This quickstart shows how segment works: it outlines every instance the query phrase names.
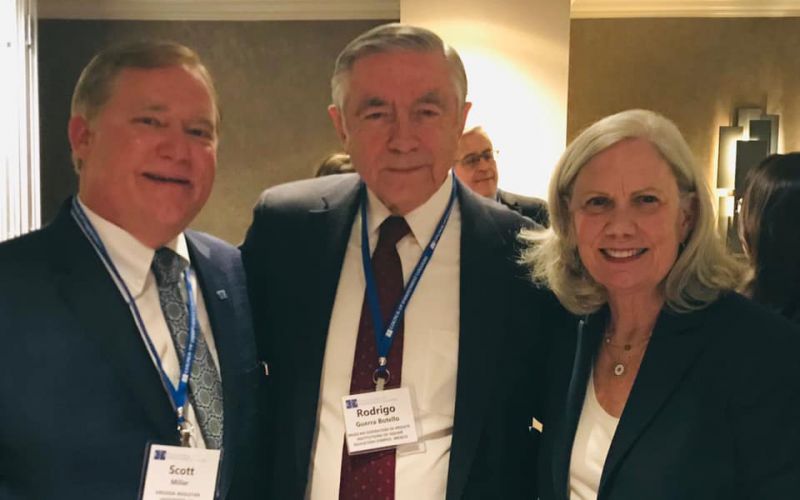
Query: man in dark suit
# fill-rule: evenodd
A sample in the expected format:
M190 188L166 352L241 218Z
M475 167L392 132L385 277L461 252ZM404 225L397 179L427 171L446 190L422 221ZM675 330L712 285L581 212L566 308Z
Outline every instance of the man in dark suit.
M549 226L547 205L545 201L538 198L523 196L498 189L498 172L496 160L496 152L488 135L482 127L477 126L465 131L459 142L454 170L457 177L471 189L478 194L487 198L495 200L544 227Z
M203 233L184 230L209 197L216 164L218 114L212 80L194 51L174 43L144 42L104 50L85 68L75 88L68 131L79 182L79 195L67 201L53 222L41 230L0 245L0 373L0 499L133 499L139 494L149 444L191 447L222 450L215 498L251 498L257 464L254 447L256 394L259 374L243 271L237 249ZM179 383L179 375L186 373L186 384Z
M275 499L532 498L531 392L520 390L517 369L538 360L520 359L519 352L543 352L529 344L539 342L545 303L516 263L516 232L533 224L518 215L474 194L449 174L470 103L465 102L466 78L458 54L429 30L398 24L377 27L354 39L338 57L332 81L331 118L357 173L300 181L264 191L242 249L255 317L258 344L270 371L271 404L269 447L272 458L268 477ZM361 392L371 401L383 397L383 392L409 392L419 441L355 456L345 440L345 429ZM384 300L394 276L398 276L400 290L392 300ZM399 227L400 234L384 246L385 237ZM382 328L394 317L399 318L396 329ZM384 253L394 259L394 268L384 263ZM388 353L383 348L385 338L393 339Z

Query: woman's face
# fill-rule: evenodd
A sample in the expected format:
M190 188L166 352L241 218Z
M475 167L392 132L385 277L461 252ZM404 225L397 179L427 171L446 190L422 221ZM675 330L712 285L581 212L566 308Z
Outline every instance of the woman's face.
M641 293L649 294L656 290L676 260L679 243L685 240L692 226L693 218L693 205L691 196L681 199L677 182L671 168L649 141L642 139L626 139L615 144L596 155L581 169L575 181L570 202L573 227L582 263L594 280L605 287L611 296Z

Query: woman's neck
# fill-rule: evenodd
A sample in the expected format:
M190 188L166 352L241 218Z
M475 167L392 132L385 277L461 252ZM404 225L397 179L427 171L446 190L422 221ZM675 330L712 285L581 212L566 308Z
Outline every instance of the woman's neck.
M610 321L606 335L612 336L617 343L631 344L649 336L652 331L664 303L664 297L660 292L655 291L651 294L641 294L643 293L621 295L609 294Z

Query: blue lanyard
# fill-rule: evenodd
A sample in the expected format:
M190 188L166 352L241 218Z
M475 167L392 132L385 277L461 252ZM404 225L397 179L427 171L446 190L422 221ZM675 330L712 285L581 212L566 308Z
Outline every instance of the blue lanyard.
M375 333L376 349L378 356L378 367L375 375L384 377L388 374L387 365L387 360L394 338L395 331L426 267L431 259L449 219L456 197L456 183L453 179L450 197L445 211L440 219L432 237L412 272L403 294L395 309L388 326L384 327L384 319L381 312L379 298L371 261L369 243L367 211L367 198L365 189L361 204L361 245L362 261L366 282L366 292Z
M164 386L170 398L177 415L178 428L183 430L185 422L185 407L188 394L188 383L196 347L197 333L197 316L193 290L189 277L189 269L184 274L184 280L188 297L189 330L184 359L182 363L179 381L177 387L173 386L163 367L156 349L151 340L134 299L131 293L109 255L102 241L77 200L77 195L72 200L71 214L81 230L87 238L105 266L119 290L127 302L140 334L146 345L151 358L158 369Z

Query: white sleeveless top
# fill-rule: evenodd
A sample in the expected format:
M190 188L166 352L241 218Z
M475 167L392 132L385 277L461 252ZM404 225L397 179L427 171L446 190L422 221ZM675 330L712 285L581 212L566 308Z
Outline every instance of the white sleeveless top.
M584 403L572 448L569 476L570 500L596 500L603 467L615 432L619 422L619 418L614 417L607 413L598 402L594 386L593 375L590 375Z

